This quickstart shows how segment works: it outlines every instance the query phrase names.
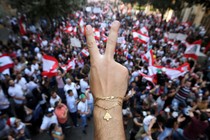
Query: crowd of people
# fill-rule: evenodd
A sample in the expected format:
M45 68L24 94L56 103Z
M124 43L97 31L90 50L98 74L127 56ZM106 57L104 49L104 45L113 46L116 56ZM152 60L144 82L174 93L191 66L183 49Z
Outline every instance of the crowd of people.
M209 92L210 88L210 54L204 45L200 50L206 54L206 59L201 63L196 59L183 57L187 46L184 42L192 43L200 39L206 45L209 38L203 32L203 28L197 28L188 24L182 24L178 19L174 17L169 21L162 20L157 14L146 14L142 11L136 13L132 10L124 11L125 5L120 6L118 11L108 4L103 6L102 12L97 13L85 8L64 17L58 17L49 21L42 17L38 23L24 14L20 14L16 17L7 18L7 22L4 27L12 29L7 43L0 42L0 51L2 55L6 54L10 56L14 63L14 67L1 73L0 102L0 138L11 139L31 139L30 130L32 129L37 133L41 133L47 131L53 139L64 139L65 133L67 129L74 129L74 127L81 127L81 131L86 135L87 119L92 119L94 104L94 100L89 83L90 58L88 53L84 54L82 50L87 50L85 34L85 25L89 24L95 28L95 32L99 32L95 36L100 54L103 54L106 47L106 40L112 21L117 19L121 24L118 34L119 37L124 37L123 41L117 42L115 53L115 61L127 67L129 71L130 76L128 88L123 103L123 119L125 130L131 119L133 126L130 131L130 140L145 139L156 139L160 140L169 139L181 139L186 140L209 139L210 124L210 96ZM60 66L57 71L56 76L46 76L42 75L42 55L49 55L55 57L58 61ZM149 74L149 66L152 64L146 60L142 56L151 50L153 51L154 66L159 65L163 67L153 76L153 80L149 80L145 77ZM171 69L177 68L185 63L189 63L190 69L180 76L173 78L167 75L166 68ZM149 39L146 43L140 39L135 40L133 36L133 31L141 30L143 28L147 28ZM185 42L175 39L171 40L165 39L165 33L182 33L188 36ZM71 45L71 38L78 38L81 43L81 47ZM63 69L62 66L71 60L74 60L74 65L69 69ZM93 10L94 5L89 5ZM22 27L24 22L25 28Z

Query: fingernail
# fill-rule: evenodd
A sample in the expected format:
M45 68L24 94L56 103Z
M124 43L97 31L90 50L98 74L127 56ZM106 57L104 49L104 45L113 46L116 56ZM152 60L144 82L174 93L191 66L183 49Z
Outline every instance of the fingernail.
M86 31L90 31L91 30L91 26L89 25L86 26Z
M112 24L112 26L119 26L120 25L119 21L114 21Z

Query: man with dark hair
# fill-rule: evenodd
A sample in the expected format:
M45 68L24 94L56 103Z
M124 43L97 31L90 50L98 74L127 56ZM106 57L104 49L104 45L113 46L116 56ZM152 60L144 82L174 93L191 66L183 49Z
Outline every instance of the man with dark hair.
M61 100L60 100L56 102L55 103L55 110L54 112L57 117L58 121L61 126L64 132L65 128L69 128L68 119L68 109L66 105L61 102Z

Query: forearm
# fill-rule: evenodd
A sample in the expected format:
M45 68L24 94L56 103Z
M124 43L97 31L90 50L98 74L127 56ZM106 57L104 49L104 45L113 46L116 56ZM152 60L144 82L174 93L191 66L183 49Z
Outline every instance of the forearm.
M104 114L105 116L106 111L98 107L95 107L94 110L94 120L95 132L96 132L94 135L95 140L125 140L125 136L123 124L122 113L122 108L121 106L117 106L112 109L108 110L108 113L113 117L108 121L104 119Z

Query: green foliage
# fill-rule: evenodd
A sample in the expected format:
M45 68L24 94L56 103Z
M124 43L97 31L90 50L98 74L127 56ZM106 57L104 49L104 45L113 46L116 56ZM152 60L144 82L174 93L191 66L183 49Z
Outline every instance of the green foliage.
M210 0L185 0L183 1L187 2L189 7L193 6L191 5L201 4L202 6L207 8L208 10L210 7Z
M168 9L170 9L177 10L181 8L182 0L150 0L151 4L155 9L159 9L160 12L163 13Z
M84 0L10 0L10 3L12 7L17 9L19 12L29 14L30 16L41 17L49 17L64 16L69 13L70 13L75 10L79 9L83 1Z

